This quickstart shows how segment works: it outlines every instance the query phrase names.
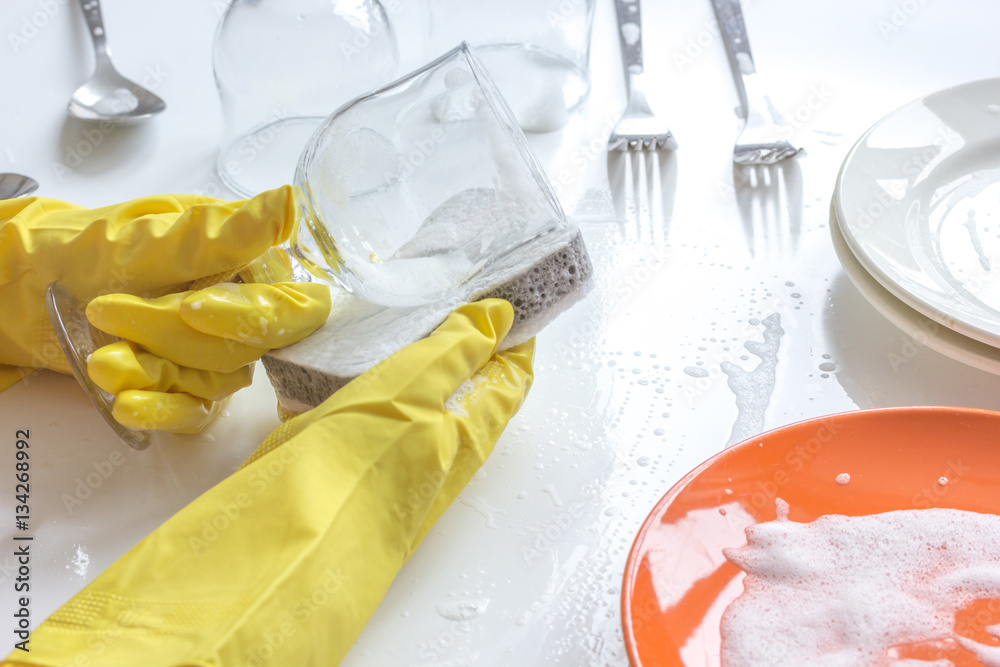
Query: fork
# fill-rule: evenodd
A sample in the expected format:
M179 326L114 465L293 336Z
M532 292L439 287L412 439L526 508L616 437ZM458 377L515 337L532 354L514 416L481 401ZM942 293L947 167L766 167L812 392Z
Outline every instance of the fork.
M664 121L653 112L646 98L645 92L647 83L645 77L642 52L641 8L639 0L615 0L628 100L626 108L610 135L608 143L608 150L656 150L662 148L672 150L677 148L676 140Z
M757 76L739 0L711 0L734 72L734 78L743 107L745 124L735 142L733 156L734 162L738 164L755 164L770 165L805 153L803 149L795 147L785 139L781 138L780 117L770 100L761 87Z

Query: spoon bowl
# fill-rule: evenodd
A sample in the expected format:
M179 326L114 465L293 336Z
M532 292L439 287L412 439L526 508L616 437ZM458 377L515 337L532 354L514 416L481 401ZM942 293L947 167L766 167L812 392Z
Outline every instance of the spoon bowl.
M164 110L166 105L158 96L126 78L114 69L108 59L105 67L99 66L93 77L79 87L73 94L68 106L69 113L78 119L90 121L109 121L123 123L137 122L150 117Z
M69 113L79 119L89 121L106 121L122 123L134 123L150 117L164 110L166 106L162 99L150 91L120 74L113 65L107 43L99 0L79 0L95 47L96 65L94 75L74 92L68 106Z
M39 186L38 182L32 178L24 175L13 173L0 173L0 200L15 198L28 194L36 190Z

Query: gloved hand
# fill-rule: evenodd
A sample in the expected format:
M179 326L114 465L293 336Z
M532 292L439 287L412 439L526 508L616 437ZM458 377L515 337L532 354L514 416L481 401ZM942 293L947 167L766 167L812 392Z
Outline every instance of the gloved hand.
M292 187L286 186L245 201L226 202L199 196L154 196L94 210L39 197L0 201L0 311L9 315L0 322L0 391L37 367L70 373L48 320L43 293L50 282L58 280L88 305L88 317L97 328L130 341L94 353L88 371L97 384L117 396L113 415L126 426L194 433L204 427L219 411L225 398L251 381L254 361L269 349L290 344L310 334L326 319L330 308L329 288L319 284L227 285L194 292L188 289L226 279L288 237L295 221Z
M398 572L426 533L486 459L510 418L517 412L531 384L534 340L500 353L495 352L514 319L509 303L494 298L458 308L432 335L408 346L344 387L319 406L279 426L240 469L169 519L39 626L30 637L26 652L15 649L3 664L48 667L86 662L107 667L219 667L233 665L335 665L343 658Z

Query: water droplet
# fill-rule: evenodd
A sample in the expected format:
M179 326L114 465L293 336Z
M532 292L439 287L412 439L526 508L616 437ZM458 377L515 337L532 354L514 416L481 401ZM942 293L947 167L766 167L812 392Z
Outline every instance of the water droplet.
M495 514L506 515L505 510L492 508L482 497L476 496L468 496L460 495L458 498L459 502L475 511L484 517L486 527L492 529L496 529Z
M635 23L630 22L622 25L620 29L623 39L627 45L635 45L641 37L641 29L639 25Z
M477 600L458 600L442 602L437 605L437 610L440 616L446 619L454 621L467 621L475 619L481 616L485 611L489 603L489 599L481 599Z
M563 502L553 484L549 484L541 488L541 491L549 495L555 507L559 507L563 505Z

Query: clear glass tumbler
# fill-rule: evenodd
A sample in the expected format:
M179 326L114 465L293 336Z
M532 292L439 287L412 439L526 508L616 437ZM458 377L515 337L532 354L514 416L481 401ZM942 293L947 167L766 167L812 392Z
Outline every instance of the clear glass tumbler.
M216 166L224 185L245 198L287 182L306 143L317 126L338 107L361 94L386 84L397 76L399 59L395 36L383 5L377 0L232 0L219 22L213 45L213 67L223 112L222 146Z
M503 98L488 73L466 43L382 89L347 104L323 122L302 154L294 180L300 207L300 221L291 242L292 252L309 270L371 302L388 306L413 306L445 298L495 261L535 238L567 224L558 200Z
M462 41L469 42L492 74L501 92L510 105L523 130L531 132L553 131L564 126L570 113L587 97L590 88L589 59L595 0L426 0L427 18L425 56L431 57Z

